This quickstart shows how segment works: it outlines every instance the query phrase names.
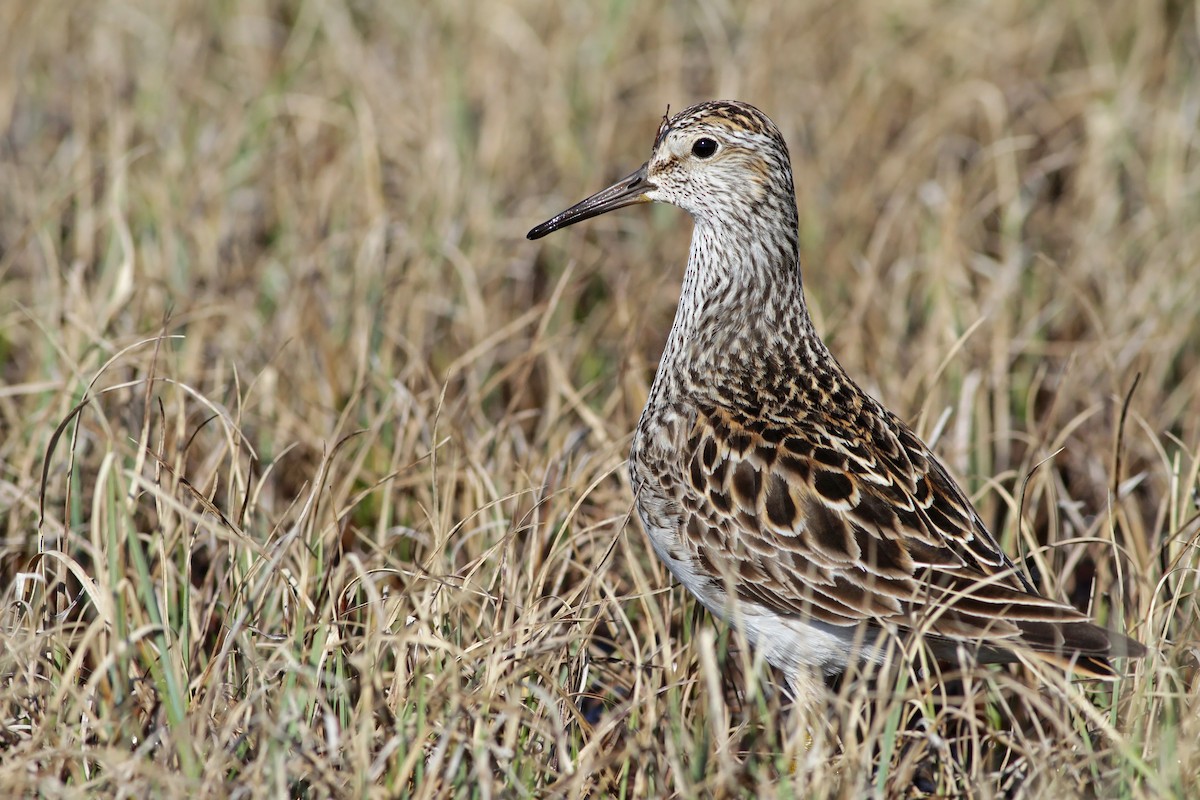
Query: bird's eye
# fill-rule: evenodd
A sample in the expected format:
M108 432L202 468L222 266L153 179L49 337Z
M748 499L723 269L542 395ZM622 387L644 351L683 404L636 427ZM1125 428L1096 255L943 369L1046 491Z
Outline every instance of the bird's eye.
M696 140L693 145L692 150L692 154L698 158L702 159L706 159L714 155L718 148L718 144L713 138L704 137Z

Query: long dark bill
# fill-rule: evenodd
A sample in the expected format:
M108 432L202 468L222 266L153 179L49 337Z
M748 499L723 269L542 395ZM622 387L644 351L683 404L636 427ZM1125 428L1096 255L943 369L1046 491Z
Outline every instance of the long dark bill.
M643 164L640 168L613 185L594 194L527 232L527 239L534 240L540 238L556 230L619 208L639 203L652 202L645 193L654 189L654 185L647 179L647 164Z

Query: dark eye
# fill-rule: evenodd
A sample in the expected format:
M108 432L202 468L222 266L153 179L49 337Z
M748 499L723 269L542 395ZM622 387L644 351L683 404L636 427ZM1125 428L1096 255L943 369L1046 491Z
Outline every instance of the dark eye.
M712 156L718 150L718 144L713 138L703 137L695 141L692 148L692 154L698 158L702 159L706 159Z

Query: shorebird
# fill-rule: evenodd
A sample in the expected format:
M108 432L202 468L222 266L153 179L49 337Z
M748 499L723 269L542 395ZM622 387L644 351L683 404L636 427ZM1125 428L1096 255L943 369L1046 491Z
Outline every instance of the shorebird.
M886 657L888 637L919 635L936 658L955 662L965 650L979 662L1010 662L1027 653L1091 677L1114 678L1111 657L1143 655L1143 645L1094 624L1078 609L1042 595L1004 552L943 464L904 422L857 386L813 328L802 288L795 195L788 151L780 131L765 114L744 102L716 101L697 104L661 122L649 160L631 174L529 231L529 240L632 203L662 202L679 207L693 217L694 229L677 312L634 438L628 464L636 505L652 547L671 572L713 615L735 625L786 678L794 696L812 699L825 678L841 673L856 660L879 662Z

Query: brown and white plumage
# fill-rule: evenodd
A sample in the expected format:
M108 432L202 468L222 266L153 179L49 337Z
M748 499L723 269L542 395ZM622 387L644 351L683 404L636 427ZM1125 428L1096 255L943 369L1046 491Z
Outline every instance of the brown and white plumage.
M633 174L530 231L529 239L624 205L658 200L689 211L696 223L679 308L633 443L629 465L637 506L653 547L675 576L715 615L735 622L795 686L809 669L838 674L853 660L882 658L876 635L921 631L935 654L947 657L967 643L983 661L1012 661L1015 651L1029 651L1095 676L1112 676L1109 657L1142 655L1140 644L1092 624L1075 608L1040 595L1000 548L943 465L905 424L859 388L835 360L811 325L802 290L794 191L787 148L776 126L756 108L725 100L695 105L661 124L649 161Z

